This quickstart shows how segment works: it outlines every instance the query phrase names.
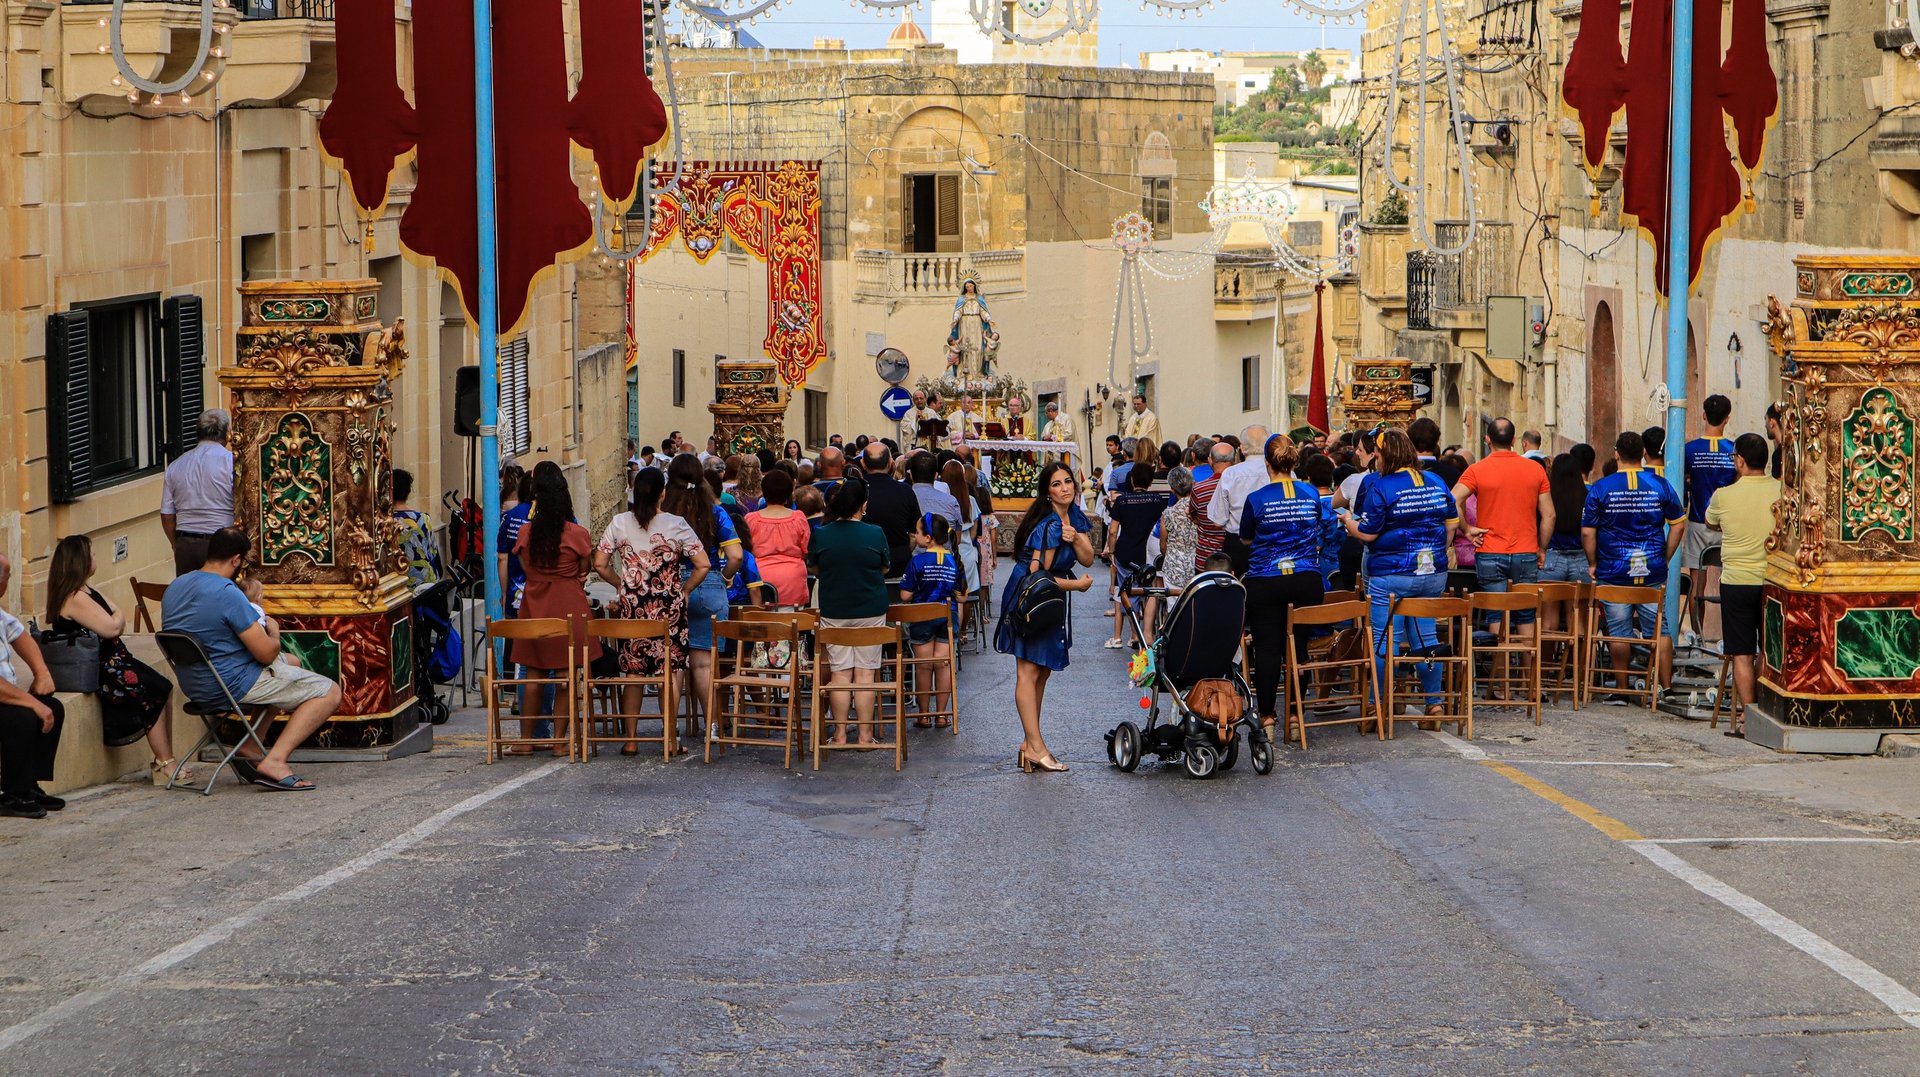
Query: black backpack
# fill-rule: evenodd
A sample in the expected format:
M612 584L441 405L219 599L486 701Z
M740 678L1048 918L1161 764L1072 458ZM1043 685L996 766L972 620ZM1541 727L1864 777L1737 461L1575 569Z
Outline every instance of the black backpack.
M1067 622L1068 602L1066 593L1052 573L1035 568L1023 579L1010 598L1005 615L1009 627L1016 636L1030 640L1061 628Z

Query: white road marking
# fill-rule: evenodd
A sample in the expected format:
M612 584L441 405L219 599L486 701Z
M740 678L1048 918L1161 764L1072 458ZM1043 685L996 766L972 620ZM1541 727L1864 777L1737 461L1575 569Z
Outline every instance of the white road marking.
M1477 761L1487 759L1487 754L1481 749L1455 735L1448 733L1443 730L1425 730L1427 735L1438 740L1463 758Z
M1920 997L1891 978L1793 920L1697 868L1656 842L1646 841L1626 841L1635 851L1683 882L1737 912L1765 930L1817 960L1881 1001L1906 1023L1920 1029Z
M252 926L277 909L301 902L386 861L427 839L459 817L570 765L565 760L556 760L472 796L432 816L376 848L281 893L268 897L107 982L104 986L80 992L31 1018L0 1031L0 1052L4 1052L31 1037L97 1005L121 991L180 964Z

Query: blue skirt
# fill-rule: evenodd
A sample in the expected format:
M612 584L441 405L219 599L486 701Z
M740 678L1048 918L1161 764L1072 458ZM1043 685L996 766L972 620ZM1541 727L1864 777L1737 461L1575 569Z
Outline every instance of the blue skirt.
M1006 618L1008 608L1029 570L1025 563L1017 563L1002 594L1002 604L995 639L995 650L1055 671L1067 669L1072 640L1071 614L1061 627L1033 638L1022 638L1011 630ZM1069 615L1071 610L1071 599L1069 595Z

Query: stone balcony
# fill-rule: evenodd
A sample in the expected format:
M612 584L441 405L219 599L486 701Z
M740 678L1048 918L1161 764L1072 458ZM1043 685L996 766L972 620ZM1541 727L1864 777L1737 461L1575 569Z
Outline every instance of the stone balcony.
M201 9L198 3L140 1L123 4L120 40L129 67L144 78L164 83L172 81L189 70L200 54ZM76 104L91 99L115 99L125 105L130 87L115 82L121 75L110 50L110 3L69 2L60 6L61 38L63 49L60 83L63 101ZM239 22L239 13L226 7L216 7L208 48L229 52L229 30ZM214 79L196 78L193 85L181 91L196 96L204 92ZM211 54L203 70L218 77L225 60Z
M1393 309L1404 308L1407 299L1406 257L1409 246L1409 228L1405 225L1378 225L1364 223L1358 226L1359 236L1358 264L1361 295L1372 304L1382 308Z
M853 253L855 296L865 300L951 303L958 294L963 280L970 272L978 275L983 295L989 298L1008 297L1026 292L1024 250L979 251L967 253L902 253L864 248Z
M221 105L284 103L330 97L336 80L332 0L245 0L243 7L216 6L208 58L199 77L180 91L196 98L211 91L217 81ZM123 5L121 42L130 67L147 79L165 84L188 72L200 54L200 5L195 2L136 0ZM110 4L70 0L60 8L64 49L61 83L67 103L106 98L125 105L129 91L110 52Z
M1216 321L1253 321L1272 317L1277 309L1281 276L1270 255L1257 252L1224 252L1216 256L1214 274L1214 314Z

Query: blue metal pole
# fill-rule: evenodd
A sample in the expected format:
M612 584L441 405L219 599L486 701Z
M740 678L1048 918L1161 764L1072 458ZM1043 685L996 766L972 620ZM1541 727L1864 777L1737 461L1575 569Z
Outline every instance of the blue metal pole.
M491 38L491 0L473 0L474 28L477 222L479 275L476 302L478 321L477 363L480 373L480 474L483 514L483 558L486 612L489 620L503 617L502 583L497 566L497 536L500 524L499 453L497 434L498 408L498 350L496 176L493 48Z
M1684 496L1684 443L1689 325L1688 304L1692 274L1690 241L1691 225L1691 150L1693 98L1694 0L1674 0L1671 68L1670 161L1667 247L1668 251L1666 377L1669 402L1666 418L1666 479ZM1676 558L1669 563L1664 618L1677 637L1680 566Z

